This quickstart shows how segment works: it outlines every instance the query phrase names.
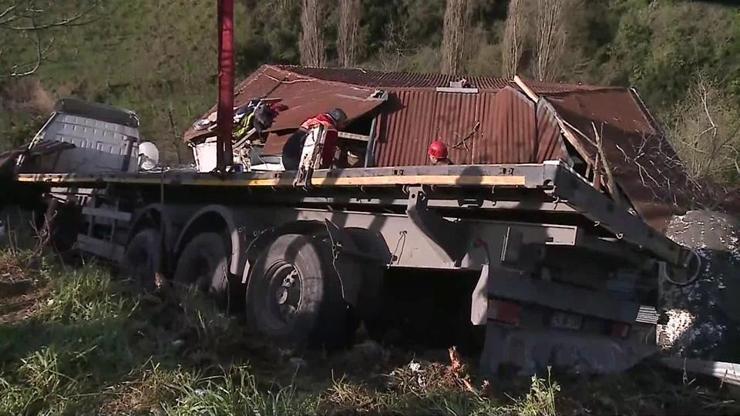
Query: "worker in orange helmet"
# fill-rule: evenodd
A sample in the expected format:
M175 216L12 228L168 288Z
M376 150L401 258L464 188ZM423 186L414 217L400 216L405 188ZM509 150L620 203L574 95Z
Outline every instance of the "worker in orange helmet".
M448 149L444 142L438 139L431 143L428 149L428 154L429 158L433 165L453 165L452 161L448 157Z

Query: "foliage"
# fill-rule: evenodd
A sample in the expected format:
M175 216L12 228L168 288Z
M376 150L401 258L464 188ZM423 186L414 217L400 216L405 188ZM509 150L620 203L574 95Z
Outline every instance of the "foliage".
M735 105L729 94L699 75L695 84L691 87L684 100L675 106L673 112L666 117L669 127L669 132L679 155L691 175L696 179L712 179L718 182L737 182L740 177L740 109Z
M398 414L504 414L524 406L532 410L542 406L539 397L524 397L519 401L506 400L507 406L460 388L446 366L438 363L412 363L391 372L386 383L370 388L360 383L342 378L331 383L316 382L316 375L299 373L289 362L277 357L275 347L261 347L228 317L200 295L177 287L157 295L139 293L125 281L113 280L107 269L91 264L70 268L45 258L40 269L19 268L15 257L6 251L0 251L0 277L33 272L38 276L33 294L36 307L11 322L4 321L4 305L13 303L0 293L0 403L0 414L92 414L151 413L171 415L292 415L323 414L339 409ZM287 368L286 373L274 368L276 364ZM247 363L247 359L258 364L257 368ZM347 360L340 355L338 363ZM554 399L554 390L548 397Z
M169 162L189 161L188 151L178 137L201 114L213 104L216 94L216 51L215 4L194 0L113 0L97 3L92 19L43 33L44 40L55 39L44 55L44 63L36 73L40 90L52 97L72 95L134 109L141 115L144 137L158 143ZM534 7L539 4L563 4L562 17L556 27L556 56L547 56L548 72L556 81L581 82L636 87L653 112L672 125L671 118L689 97L699 74L718 89L732 106L740 107L740 9L727 4L665 0L616 0L604 1L560 0L518 0L528 22L522 22L517 51L518 73L529 78L542 77L543 53L536 51L544 37L538 31ZM363 0L355 41L354 60L357 66L399 71L438 72L442 61L442 38L446 0ZM287 0L272 2L249 0L237 3L237 67L242 77L263 63L300 63L301 1ZM511 75L511 52L506 46L513 34L504 32L510 1L473 0L462 50L462 75ZM24 126L44 118L49 107L35 104L35 94L17 88L9 92L6 85L0 94L0 148L21 140L31 130ZM337 65L340 13L334 2L325 1L319 20L328 67ZM18 62L33 62L36 50L33 38L22 39L20 34L0 29L0 44L6 51L0 60L12 55ZM74 16L87 1L57 2L36 0L38 4L55 4L48 16Z
M560 386L555 382L551 380L551 375L549 367L547 379L543 379L536 376L532 376L530 390L527 394L524 399L517 400L512 409L517 414L524 416L557 416L556 397L560 390Z

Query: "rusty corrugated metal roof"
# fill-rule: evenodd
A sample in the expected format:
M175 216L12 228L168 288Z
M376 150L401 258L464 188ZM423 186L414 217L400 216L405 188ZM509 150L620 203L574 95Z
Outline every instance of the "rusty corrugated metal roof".
M399 72L385 72L355 68L316 68L286 65L269 65L270 68L317 79L370 87L391 89L402 88L427 88L448 87L452 81L459 81L462 77L442 74ZM615 89L615 87L594 86L590 85L538 82L528 80L527 85L537 93L562 93L574 91L586 91ZM503 78L482 76L466 76L465 79L470 86L482 90L492 90L496 91L508 86L516 88L516 84L512 81Z
M278 131L295 129L307 119L319 113L329 111L334 108L339 107L343 109L351 121L371 111L384 102L371 97L376 90L372 88L367 88L303 77L268 66L263 66L235 88L235 106L241 106L254 99L263 98L272 98L287 106L287 110L283 111L275 118L275 122L269 131ZM215 135L213 131L196 131L191 127L184 136L185 142ZM205 116L216 111L215 105Z
M574 146L579 157L593 168L596 151L592 123L602 130L607 158L615 173L616 180L639 214L661 231L668 216L692 199L691 183L673 149L635 92L625 88L532 82L525 81L528 87L541 98L536 103L524 94L515 83L493 77L469 77L468 82L480 91L473 93L436 91L436 87L447 87L454 78L446 75L432 74L388 73L358 69L335 69L264 65L237 87L236 105L258 97L282 98L293 109L278 116L274 125L280 129L294 128L304 119L339 105L355 117L373 109L366 101L376 88L389 92L389 101L381 106L374 153L376 166L399 166L427 164L426 148L431 141L440 138L451 147L451 158L459 164L516 163L536 163L554 159L570 160L563 134L564 130L575 136ZM267 148L279 151L285 138L285 131L270 134ZM454 147L467 135L471 135L464 145Z
M632 90L626 89L615 89L553 96L545 98L569 125L590 163L594 162L597 139L594 126L602 140L606 158L614 173L615 179L638 213L656 229L663 230L670 216L681 211L691 201L694 187L675 151Z
M449 75L400 72L383 72L371 70L359 69L329 68L313 68L294 66L278 66L278 68L314 78L357 85L384 88L426 88L447 87L451 81L457 81L461 78ZM509 81L500 78L490 77L465 77L472 87L488 90L497 90L509 85Z
M555 120L541 110L536 113L534 103L515 89L507 87L497 92L481 92L477 94L441 93L431 90L404 90L393 93L395 111L384 112L381 118L381 125L376 153L376 166L423 165L428 163L426 151L430 142L438 138L448 144L451 159L457 164L520 163L535 163L564 157L560 140L560 132ZM460 143L467 137L466 143Z

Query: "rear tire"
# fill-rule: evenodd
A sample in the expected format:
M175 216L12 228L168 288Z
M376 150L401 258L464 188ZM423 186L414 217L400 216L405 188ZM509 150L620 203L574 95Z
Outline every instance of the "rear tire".
M210 232L196 235L185 247L179 256L174 276L174 281L181 284L194 287L202 292L206 292L214 296L219 303L228 307L230 306L229 297L230 290L229 271L229 253L227 245L220 234Z
M316 238L295 234L287 234L279 237L257 258L250 279L247 292L247 316L250 323L255 329L279 342L293 346L312 346L339 347L348 341L348 309L341 295L340 283L331 261L326 243Z
M158 231L152 228L148 228L138 232L129 242L125 251L121 266L124 274L129 277L138 285L145 290L151 290L155 289L155 273L158 271L160 259L160 235Z

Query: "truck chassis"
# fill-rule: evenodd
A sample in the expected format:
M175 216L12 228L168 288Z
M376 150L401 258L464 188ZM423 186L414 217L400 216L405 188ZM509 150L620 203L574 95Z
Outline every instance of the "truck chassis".
M530 374L546 366L562 366L582 372L603 373L626 369L654 350L660 273L679 273L689 267L690 253L600 192L561 162L534 164L317 170L305 187L294 187L291 172L264 173L200 174L175 170L151 173L75 174L18 174L14 186L35 192L69 209L81 208L81 224L69 225L80 251L116 262L146 285L153 285L157 274L212 292L216 298L228 302L246 302L247 319L259 333L290 344L337 346L347 341L356 322L372 323L385 307L382 288L389 271L401 269L475 272L481 277L469 288L470 324L486 327L481 364L485 372L496 373L509 365Z

